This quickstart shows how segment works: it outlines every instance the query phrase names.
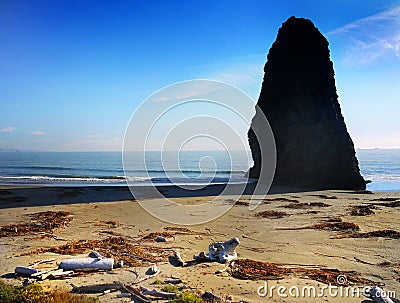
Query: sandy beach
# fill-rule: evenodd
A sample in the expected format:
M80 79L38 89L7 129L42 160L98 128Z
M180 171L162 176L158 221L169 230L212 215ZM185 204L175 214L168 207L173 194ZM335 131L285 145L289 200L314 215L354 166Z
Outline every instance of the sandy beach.
M3 279L10 283L21 284L20 278L13 275L16 266L27 266L39 260L54 258L53 262L42 264L38 268L55 268L61 260L71 257L85 257L90 250L81 254L66 255L36 250L68 244L78 240L102 240L115 237L123 237L149 250L159 251L161 259L177 250L187 264L183 267L174 266L166 259L156 263L161 272L157 277L138 283L154 289L153 280L167 280L172 277L181 279L185 285L200 293L208 291L234 302L296 302L300 300L288 294L290 287L314 286L317 290L327 285L301 271L302 268L313 269L329 268L345 272L355 272L355 276L372 281L388 291L397 291L400 285L400 272L398 255L400 244L397 234L353 238L348 236L355 232L359 235L375 231L390 230L399 232L400 209L398 204L400 193L377 193L342 191L337 190L316 192L308 191L268 195L254 212L248 209L249 196L244 195L226 214L211 222L193 226L175 226L157 219L144 210L125 187L3 187L0 192L0 221L2 227L18 223L31 222L28 215L48 211L56 212L61 211L71 213L71 222L49 233L3 234L1 238L0 269ZM248 259L255 261L270 262L282 267L296 269L280 277L265 278L249 277L240 280L231 269L216 275L217 270L225 269L226 265L217 263L193 263L193 255L203 251L207 252L209 243L216 241L225 241L236 236L240 241L237 260ZM65 279L45 280L40 283L45 287L55 287L69 290L110 283L122 283L129 284L144 276L147 269L154 263L142 261L134 266L125 266L109 271L101 271L86 273ZM300 302L361 302L366 299L362 295L358 298L328 295L327 290L322 298L302 297ZM128 298L116 298L119 291L103 295L91 294L99 297L100 302L129 302ZM209 196L173 198L175 202L188 204L208 202ZM340 226L329 226L339 222L349 222L359 226L358 232L351 227L340 230ZM267 281L268 294L261 298L257 291ZM364 213L354 209L360 209L362 204L372 211L369 215L356 216ZM157 243L154 239L157 234L167 236L168 242ZM227 195L216 198L229 203L236 202ZM277 294L276 290L279 286L286 287L286 293ZM170 195L174 196L174 188L167 188ZM272 285L276 287L275 291L271 290Z
M41 212L69 212L70 221L52 232L8 234L3 232L0 238L0 268L1 278L9 283L20 284L22 280L13 274L16 266L27 266L39 260L54 258L52 262L39 265L39 269L54 268L65 258L85 257L91 250L76 254L64 255L45 250L50 247L61 246L79 240L102 240L120 237L152 253L157 262L153 263L147 259L109 271L97 271L61 279L47 279L40 282L44 287L86 291L83 287L113 283L130 284L144 276L146 271L154 263L162 271L157 276L137 284L156 289L164 286L152 285L153 280L168 280L172 277L181 279L184 285L199 293L210 291L228 301L242 302L362 302L366 297L332 296L326 290L322 298L304 297L300 299L288 294L290 289L314 286L317 291L322 289L335 281L324 281L320 270L332 270L338 274L349 274L348 285L364 285L360 281L381 285L386 291L400 290L400 271L398 255L400 244L398 238L400 213L399 209L400 193L375 193L334 190L279 193L267 195L256 210L250 211L248 207L249 196L244 195L237 201L223 195L216 198L230 204L237 202L227 213L213 221L195 226L178 226L161 221L146 212L132 196L126 187L12 187L2 186L0 192L0 221L2 227L31 221L29 215ZM236 265L221 273L215 273L225 268L227 264L193 262L193 255L203 251L208 252L208 246L211 242L228 240L236 236L240 241L237 251ZM240 264L245 265L244 259L272 263L280 268L278 276L258 276L240 271ZM172 188L164 188L175 202L185 204L203 203L211 200L209 196L186 197ZM128 298L116 298L121 291L102 294L102 290L96 290L101 293L90 294L99 298L101 302L130 302ZM175 266L168 257L173 255L173 251L179 251L185 263L184 267ZM268 291L264 298L256 292L261 286L267 286ZM164 235L169 241L158 243L153 239L158 235ZM275 291L281 286L281 294ZM390 232L372 233L386 230ZM317 276L312 274L316 268ZM354 284L351 277L356 277Z

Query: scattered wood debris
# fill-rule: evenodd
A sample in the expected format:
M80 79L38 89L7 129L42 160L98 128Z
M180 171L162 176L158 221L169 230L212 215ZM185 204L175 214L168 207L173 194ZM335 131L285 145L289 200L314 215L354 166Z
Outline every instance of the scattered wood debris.
M349 213L347 213L351 216L365 216L375 214L375 212L371 209L375 209L377 208L373 205L354 205L349 208Z
M293 276L306 278L332 285L343 285L345 284L338 284L337 277L341 275L345 275L347 279L345 285L359 285L370 284L374 282L367 279L359 277L359 274L353 271L340 271L336 269L326 268L315 268L314 266L310 266L309 268L301 266L295 266L287 267L278 265L275 263L256 261L248 259L238 259L231 263L228 269L229 273L233 278L255 280L268 280L281 279Z
M149 295L158 298L167 299L175 299L176 297L176 293L172 293L168 292L155 290L156 289L150 290L150 289L143 286L140 286L140 288L144 295Z
M63 211L46 211L26 215L30 217L30 223L19 223L6 225L0 228L0 237L5 237L26 235L30 235L38 233L51 233L68 225L72 220L72 213Z
M291 203L287 205L283 205L279 207L294 209L306 209L316 207L329 207L332 205L321 202L310 202L306 203Z
M272 210L267 210L265 211L259 212L254 215L256 217L268 218L273 219L278 219L290 215L285 212Z
M357 232L341 234L342 235L337 235L336 238L366 238L379 237L395 239L400 239L400 232L393 230L378 230L374 231L368 232L363 233Z
M114 258L115 260L122 261L125 266L144 266L150 263L163 262L167 262L170 251L168 248L164 248L142 244L139 242L134 242L123 237L111 237L101 240L79 240L68 243L64 245L46 248L42 248L29 252L21 254L19 255L27 255L36 253L51 252L59 254L65 254L70 255L87 253L94 250L107 258Z
M151 301L150 299L140 292L139 288L135 288L129 285L125 284L123 284L122 289L125 293L130 293L133 302L150 303Z
M84 294L87 294L102 293L108 290L118 290L122 289L122 287L121 283L108 283L104 284L99 284L80 286L78 287L74 285L73 284L72 293Z

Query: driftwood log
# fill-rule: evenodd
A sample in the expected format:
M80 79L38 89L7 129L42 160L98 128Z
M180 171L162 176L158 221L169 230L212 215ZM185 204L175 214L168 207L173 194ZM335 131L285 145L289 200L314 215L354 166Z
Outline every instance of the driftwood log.
M140 286L140 288L142 291L144 295L149 295L151 296L160 298L165 299L172 299L176 298L176 293L172 293L155 290L151 290L143 286Z
M210 253L206 254L202 252L198 255L194 255L194 259L199 262L209 261L212 262L216 261L217 262L224 263L229 262L237 257L236 248L240 243L239 238L233 238L229 240L224 242L214 242L209 245L209 252Z
M137 289L132 287L132 286L124 284L123 286L122 284L122 290L126 293L130 293L132 298L134 299L133 302L147 303L151 303L151 300L144 295Z
M59 267L65 270L80 270L89 269L108 270L112 270L114 265L114 259L112 258L104 258L100 259L96 258L76 258L72 259L68 259L64 260L60 263Z
M22 266L17 266L15 269L15 273L19 275L26 276L30 276L39 272L39 270L35 268Z

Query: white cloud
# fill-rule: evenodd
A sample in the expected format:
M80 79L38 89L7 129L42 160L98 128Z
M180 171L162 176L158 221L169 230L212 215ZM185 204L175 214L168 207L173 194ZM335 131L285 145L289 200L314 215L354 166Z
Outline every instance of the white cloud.
M393 55L400 58L400 6L396 5L380 13L363 18L329 32L326 34L329 39L334 38L344 39L346 46L346 56L345 61L352 63L363 64L372 62L384 56Z
M8 126L10 127L5 127L1 129L0 128L0 133L4 133L11 132L17 130L13 127L12 127Z
M35 135L46 135L46 133L42 131L29 131L28 133Z

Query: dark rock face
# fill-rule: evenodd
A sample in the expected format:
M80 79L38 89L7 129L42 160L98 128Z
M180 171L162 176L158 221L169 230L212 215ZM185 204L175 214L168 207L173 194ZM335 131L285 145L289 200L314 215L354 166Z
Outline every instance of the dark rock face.
M365 189L365 182L360 173L353 143L347 131L336 93L333 64L330 60L330 55L327 41L309 19L290 17L279 30L276 40L269 51L267 63L264 68L265 73L258 104L270 123L276 141L277 163L273 184L302 187L317 189ZM251 128L248 137L254 162L254 166L250 170L248 175L252 178L259 178L261 164L260 147Z

